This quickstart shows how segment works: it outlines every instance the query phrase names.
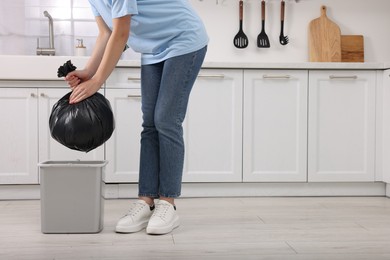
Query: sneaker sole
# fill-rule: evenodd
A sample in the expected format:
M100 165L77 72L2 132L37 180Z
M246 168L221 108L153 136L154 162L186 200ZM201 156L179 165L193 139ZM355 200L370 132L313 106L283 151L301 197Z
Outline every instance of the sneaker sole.
M144 222L146 223L142 223L136 226L116 226L115 232L116 231L118 233L133 233L138 232L142 230L147 227L148 222Z
M154 235L161 235L169 233L175 229L175 228L179 227L180 223L179 224L179 219L180 218L176 217L172 224L167 226L159 227L149 227L149 225L146 229L147 234Z

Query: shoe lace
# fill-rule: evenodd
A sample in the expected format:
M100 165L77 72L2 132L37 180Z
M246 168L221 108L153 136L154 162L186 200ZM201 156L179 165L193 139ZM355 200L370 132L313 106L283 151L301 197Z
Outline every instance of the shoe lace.
M165 216L169 209L170 205L162 204L157 204L155 210L153 214L154 217L159 217L163 219L165 218Z
M139 213L146 205L142 203L138 202L134 202L131 206L128 212L125 216L135 216L139 214Z

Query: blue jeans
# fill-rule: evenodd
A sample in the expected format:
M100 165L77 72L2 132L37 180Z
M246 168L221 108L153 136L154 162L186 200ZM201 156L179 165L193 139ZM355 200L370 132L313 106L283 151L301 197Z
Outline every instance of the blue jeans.
M139 182L139 196L144 197L157 198L162 197L175 198L180 196L184 159L184 145L182 124L184 120L186 113L190 92L199 72L207 50L207 46L199 50L188 54L170 58L157 64L145 65L141 65L141 92L142 96L143 128L141 135L141 148Z

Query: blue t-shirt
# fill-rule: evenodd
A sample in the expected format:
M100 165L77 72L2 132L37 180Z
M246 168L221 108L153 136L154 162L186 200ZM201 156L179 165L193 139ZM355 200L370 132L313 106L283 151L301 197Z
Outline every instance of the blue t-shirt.
M207 33L201 20L187 0L89 0L93 12L95 16L101 16L107 25L112 29L112 19L128 15L132 15L131 21L130 36L128 40L128 44L133 50L142 54L142 64L151 64L160 62L169 58L189 53L200 49L207 45L208 41Z

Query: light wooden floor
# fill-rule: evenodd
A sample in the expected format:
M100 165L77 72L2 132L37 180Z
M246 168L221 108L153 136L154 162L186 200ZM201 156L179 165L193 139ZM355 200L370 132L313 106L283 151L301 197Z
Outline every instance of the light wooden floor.
M177 200L178 212L181 218L181 226L171 234L160 236L149 236L144 231L133 234L116 234L113 230L117 220L127 210L128 200L105 200L105 228L100 234L41 234L40 229L40 201L0 201L0 259L38 259L70 259L74 260L95 259L223 259L284 259L295 260L299 259L312 260L322 259L341 260L351 259L355 260L366 259L374 260L390 259L390 199L382 197L322 198L309 197L303 198L266 198L218 198L184 199Z

